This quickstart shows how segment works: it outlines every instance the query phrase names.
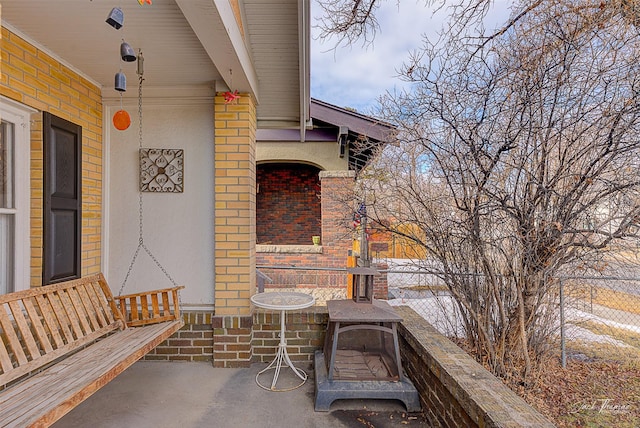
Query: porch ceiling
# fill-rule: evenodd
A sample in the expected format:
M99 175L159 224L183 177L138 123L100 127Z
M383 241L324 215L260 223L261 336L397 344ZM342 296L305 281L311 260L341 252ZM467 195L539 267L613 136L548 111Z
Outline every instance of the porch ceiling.
M127 76L129 89L124 96L136 97L137 80L135 63L125 63L119 60L119 47L123 37L135 50L142 49L144 61L145 93L151 96L200 96L230 89L254 94L258 102L258 126L277 127L301 127L308 119L308 36L308 0L154 0L152 5L139 5L137 0L0 0L2 24L42 48L101 87L106 99L120 97L114 89L114 75L121 68ZM104 23L111 9L120 6L124 13L124 25L119 31Z

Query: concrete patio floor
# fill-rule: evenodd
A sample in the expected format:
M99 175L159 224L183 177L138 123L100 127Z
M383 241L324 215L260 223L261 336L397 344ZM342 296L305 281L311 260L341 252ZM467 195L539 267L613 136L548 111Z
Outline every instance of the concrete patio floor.
M403 403L393 400L338 400L333 403L329 412L314 412L314 373L306 367L302 366L309 375L307 382L299 388L285 392L273 392L262 389L255 383L255 376L267 364L254 364L250 368L234 369L213 368L210 363L138 362L69 413L55 424L54 428L76 428L81 427L104 428L110 427L169 428L213 427L217 428L288 427L305 428L374 427L378 428L385 427L429 426L421 413L413 414L406 413ZM277 387L285 387L296 379L290 369L283 368ZM271 371L260 376L261 381L270 379Z

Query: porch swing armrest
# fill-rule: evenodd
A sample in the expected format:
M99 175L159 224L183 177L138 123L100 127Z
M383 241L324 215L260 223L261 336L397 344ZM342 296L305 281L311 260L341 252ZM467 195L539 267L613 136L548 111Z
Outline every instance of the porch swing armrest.
M175 287L123 295L114 297L118 310L123 314L127 327L137 327L164 322L173 321L178 321L183 322L180 312L179 299L179 290L184 289L184 285Z

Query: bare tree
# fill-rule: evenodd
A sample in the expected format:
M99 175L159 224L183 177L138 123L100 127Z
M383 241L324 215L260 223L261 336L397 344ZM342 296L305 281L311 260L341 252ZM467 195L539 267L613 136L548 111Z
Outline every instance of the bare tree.
M320 38L327 39L337 36L336 46L353 44L357 42L367 45L372 43L379 29L379 26L376 13L383 2L394 1L401 8L400 0L317 0L322 12L317 24ZM447 2L447 0L423 0L426 7L431 7L435 10L447 7L451 12L451 18L450 27L465 28L481 23L483 17L490 11L493 0L461 0L457 2ZM502 28L498 32L503 32L523 15L541 4L543 0L538 0L525 6Z
M462 315L466 337L498 375L528 375L535 366L535 358L546 353L554 326L554 274L637 238L640 209L640 37L628 2L546 1L511 20L504 31L484 37L457 31L442 46L428 44L402 68L404 78L414 83L411 92L388 94L381 99L380 115L399 127L398 145L384 150L359 181L370 219L425 248L429 258L423 262L443 278Z
M373 39L379 27L377 21L375 11L380 7L380 0L325 0L317 3L322 9L323 14L318 23L321 38L325 38L336 36L339 38L338 45L343 43L348 45L360 41L366 44L370 43Z

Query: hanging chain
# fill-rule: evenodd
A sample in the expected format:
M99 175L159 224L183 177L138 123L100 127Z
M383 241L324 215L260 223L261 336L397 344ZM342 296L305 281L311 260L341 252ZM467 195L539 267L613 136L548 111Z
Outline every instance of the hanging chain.
M164 274L174 286L178 285L176 282L156 258L147 247L144 243L144 238L143 227L144 223L143 218L143 198L142 191L139 190L138 194L139 206L138 218L139 220L139 238L138 245L119 291L118 296L122 294L132 270L141 248L143 249L155 264ZM142 89L144 78L141 63L142 65L142 53L140 52L138 59L139 63L138 70L139 81L138 90L138 116L139 124L138 129L139 145L139 149L143 149L143 123L142 94ZM182 306L180 294L178 290L179 306Z
M139 153L143 146L143 121L142 98L142 84L144 79L142 71L137 75L139 76L138 95L138 116L139 124L138 128L139 146ZM138 194L139 198L139 245L143 246L143 200L142 193L139 188Z

